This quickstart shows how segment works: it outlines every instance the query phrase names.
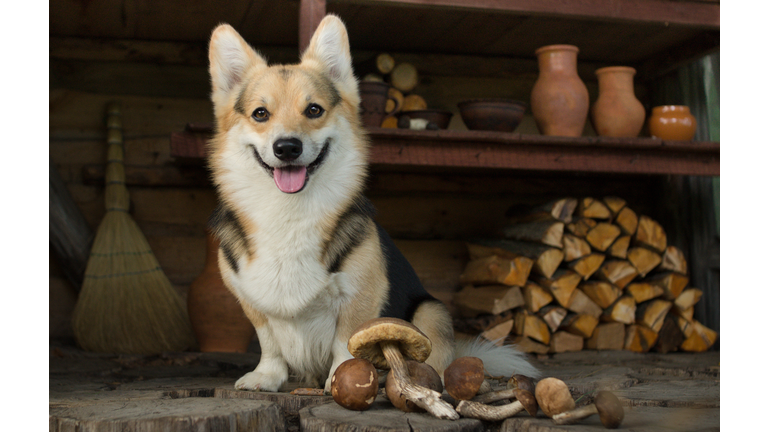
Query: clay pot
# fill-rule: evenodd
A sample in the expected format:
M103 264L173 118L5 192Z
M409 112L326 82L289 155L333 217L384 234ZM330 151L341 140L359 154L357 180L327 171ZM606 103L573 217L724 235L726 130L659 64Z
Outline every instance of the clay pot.
M386 83L377 81L364 81L359 83L359 91L361 100L360 105L360 113L363 125L366 127L380 127L383 121L387 118L394 116L394 113L398 111L400 107L400 102L396 99L389 96L388 93L390 85ZM389 99L394 101L395 107L390 114L386 114L386 104Z
M636 72L634 68L622 66L600 68L595 72L598 80L599 95L591 110L591 114L593 125L598 135L610 137L638 137L645 120L645 109L640 101L636 98L634 93L633 78Z
M247 352L247 348L254 336L255 330L252 324L247 318L235 297L225 286L220 274L218 264L218 255L219 241L210 232L206 232L206 259L203 271L191 284L188 293L187 303L190 320L201 352Z
M494 98L487 98L483 99L476 99L464 101L458 104L461 116L468 129L473 130L485 130L507 132L512 132L516 129L523 117L526 107L525 103L517 100Z
M666 105L654 107L648 124L650 133L654 137L666 140L691 140L695 136L697 123L688 106L678 105Z
M576 66L579 49L571 45L550 45L539 48L536 52L539 66L539 76L533 87L531 95L531 110L539 130L543 135L572 136L581 136L586 122L589 108L589 97L587 89L583 81L579 78Z

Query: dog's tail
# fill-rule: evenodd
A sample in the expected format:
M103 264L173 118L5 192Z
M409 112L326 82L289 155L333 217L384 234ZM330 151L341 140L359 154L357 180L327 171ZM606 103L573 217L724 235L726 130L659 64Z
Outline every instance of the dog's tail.
M488 341L479 337L475 338L457 337L455 353L456 357L471 356L480 358L483 362L486 373L492 376L504 376L509 377L515 374L520 374L528 376L532 378L539 378L541 374L526 358L527 355L517 350L511 345L498 346L493 342Z

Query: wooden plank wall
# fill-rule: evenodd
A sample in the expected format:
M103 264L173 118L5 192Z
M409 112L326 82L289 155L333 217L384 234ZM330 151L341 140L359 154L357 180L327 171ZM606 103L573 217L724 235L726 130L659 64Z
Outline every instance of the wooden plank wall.
M182 294L202 268L204 260L204 226L216 200L202 166L186 166L171 158L169 152L170 133L181 130L189 122L210 122L213 118L209 98L204 44L122 40L104 41L67 38L50 38L49 154L73 197L94 231L104 214L103 166L106 154L104 112L107 102L118 101L122 104L128 179L133 216L146 236L164 271ZM464 241L473 237L494 235L505 223L504 213L512 204L536 204L558 196L622 195L637 209L654 215L659 178L630 176L546 175L525 172L410 170L376 167L369 178L369 195L378 209L378 220L391 233L429 290L448 304L466 260ZM440 69L441 73L426 73L418 90L432 105L452 108L456 113L450 127L464 129L455 104L462 99L501 94L526 100L535 79L528 65L519 72L482 73L478 76L451 75L434 65L449 64L456 56L429 56L423 68L428 71ZM54 256L50 256L50 337L71 335L68 318L76 298L75 289L64 280ZM296 49L271 47L264 50L274 62L296 61ZM529 114L520 126L520 132L537 133ZM471 70L466 63L457 64L457 70ZM588 81L593 99L597 83ZM416 63L417 56L401 56ZM495 67L482 67L478 70L499 70Z

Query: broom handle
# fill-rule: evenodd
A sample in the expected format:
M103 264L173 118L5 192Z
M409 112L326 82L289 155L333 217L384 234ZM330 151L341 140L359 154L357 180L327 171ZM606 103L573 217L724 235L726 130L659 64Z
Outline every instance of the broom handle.
M106 183L106 190L105 195L107 212L118 211L127 212L129 208L129 198L128 191L125 185L124 154L121 113L120 105L116 103L110 103L107 108L107 142L108 146L106 175L105 179Z

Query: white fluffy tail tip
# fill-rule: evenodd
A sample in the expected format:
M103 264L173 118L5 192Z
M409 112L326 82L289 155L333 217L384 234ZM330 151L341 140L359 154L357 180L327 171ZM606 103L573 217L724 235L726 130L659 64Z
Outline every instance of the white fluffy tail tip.
M478 357L483 361L484 367L487 373L492 376L503 376L510 377L515 374L520 374L528 376L532 378L539 378L541 375L537 368L530 364L526 358L526 354L515 349L513 345L506 345L500 346L496 345L497 341L489 341L480 337L472 339L459 338L456 342L456 357L469 356Z

